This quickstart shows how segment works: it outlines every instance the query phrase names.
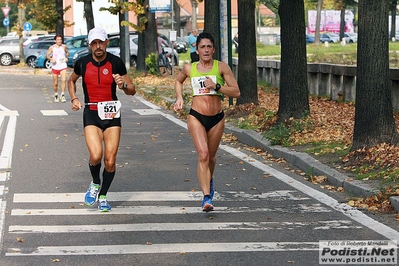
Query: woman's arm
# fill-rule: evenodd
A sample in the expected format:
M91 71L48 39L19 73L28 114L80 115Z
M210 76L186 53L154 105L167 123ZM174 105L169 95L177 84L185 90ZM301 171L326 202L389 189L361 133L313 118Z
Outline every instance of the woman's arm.
M226 63L219 61L219 70L221 74L225 81L225 85L221 86L222 87L218 90L227 96L237 98L241 97L240 96L240 91L238 85L238 84L231 69Z

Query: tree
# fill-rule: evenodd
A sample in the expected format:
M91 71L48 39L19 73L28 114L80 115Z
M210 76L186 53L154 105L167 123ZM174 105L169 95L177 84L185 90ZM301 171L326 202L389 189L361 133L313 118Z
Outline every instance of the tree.
M25 22L25 11L26 7L23 0L18 0L18 15L17 32L19 36L19 42L20 58L20 62L23 64L25 64L25 58L23 46L23 25Z
M87 32L88 32L93 28L95 27L93 11L92 6L92 0L83 0L84 4L84 16L86 20L87 28Z
M301 118L310 113L308 94L307 71L307 67L305 35L304 0L280 0L279 13L281 24L281 60L280 83L278 122L283 122L290 117Z
M318 0L317 4L316 13L317 13L316 18L315 35L314 41L315 45L319 45L320 43L320 32L321 16L321 12L323 1L324 0Z
M214 59L216 59L220 60L221 56L220 48L219 43L220 45L220 38L219 34L220 22L219 16L220 8L220 1L218 0L205 0L204 3L204 14L205 12L204 19L204 31L209 33L214 37L217 48L216 52L214 55ZM253 20L254 22L254 17Z
M356 96L355 122L354 129L352 151L365 147L373 147L380 143L399 144L399 136L395 124L393 113L391 90L391 85L389 77L389 54L388 25L389 1L361 0L359 4L357 67Z
M238 75L237 79L241 93L241 97L237 99L237 104L253 103L258 105L257 82L257 72L256 59L256 37L255 10L256 8L254 0L240 0L238 3L238 16L239 48L238 52L239 54ZM245 54L242 52L245 51Z
M173 29L177 32L177 36L180 36L181 28L180 8L180 6L176 0L171 0L174 1L174 5L173 6L174 10L172 11L174 15L173 18L174 21L172 21ZM175 22L177 23L174 23Z
M145 59L152 53L158 54L156 25L155 14L149 11L149 0L142 1L142 5L146 13L140 14L139 21L139 25L143 30L139 33L138 44L137 70L148 70L145 63Z
M196 10L198 6L198 4L197 0L190 0L192 7L192 29L196 29L197 27L197 17ZM202 3L202 0L201 1Z
M56 0L55 3L57 16L56 29L56 34L62 36L62 39L64 36L64 23L63 14L64 16L63 7L63 0Z
M58 4L58 8L56 7L56 3L61 1L57 0L56 1L52 0L31 0L32 4L27 6L27 13L31 16L26 19L30 21L35 20L40 23L44 27L42 28L50 32L57 32L58 34L63 31L64 27L68 27L74 24L72 23L66 20L64 20L63 15L72 7L69 5L64 8L59 2ZM59 24L60 29L57 29L58 24L56 23L61 23L60 19L61 17L63 25L61 29L61 24ZM28 12L29 6L30 8Z

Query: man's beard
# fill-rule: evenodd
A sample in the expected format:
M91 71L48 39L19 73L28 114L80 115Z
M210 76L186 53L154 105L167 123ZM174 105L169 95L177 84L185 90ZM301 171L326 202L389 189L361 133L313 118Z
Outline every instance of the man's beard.
M100 59L104 56L105 52L104 50L98 49L94 52L94 56L98 59ZM96 53L98 52L101 52L101 54Z

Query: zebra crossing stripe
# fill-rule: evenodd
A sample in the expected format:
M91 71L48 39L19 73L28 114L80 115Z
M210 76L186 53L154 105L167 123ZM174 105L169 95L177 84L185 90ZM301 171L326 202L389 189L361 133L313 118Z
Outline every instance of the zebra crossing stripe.
M99 212L97 208L93 207L77 208L76 206L72 206L67 209L45 209L47 208L39 209L14 209L10 212L12 216L49 216L54 215L58 216L67 215L131 215L148 215L152 214L156 215L173 214L193 214L201 212L200 206L196 207L156 206L138 206L118 207L114 207L110 213ZM332 211L318 204L311 205L299 204L295 205L291 205L290 208L283 208L279 207L273 208L261 208L239 207L222 207L216 205L215 210L219 213L240 213L263 212L273 212L296 213L327 213Z
M244 252L259 251L263 252L290 251L315 251L319 250L319 242L229 242L225 243L179 243L171 244L119 245L107 245L85 246L43 246L33 249L25 249L13 248L9 249L5 256L32 256L36 255L43 256L84 255L106 255L139 254L174 253L180 254L189 253L205 253L228 252Z
M110 192L106 195L109 201L121 201L125 202L136 201L202 201L203 196L201 192L171 191L140 191L138 192ZM255 194L250 194L239 191L228 191L221 194L215 191L215 200L220 201L236 201L251 200L270 199L303 201L309 199L309 197L305 197L296 191L286 190L275 191ZM13 203L31 203L78 202L82 202L85 193L18 193L14 195Z
M26 233L94 233L117 232L143 232L153 231L193 231L204 230L208 231L219 230L274 230L279 229L290 230L307 227L310 227L314 230L348 229L362 229L363 227L358 225L354 225L352 221L346 220L325 220L327 221L302 222L227 222L223 223L219 222L211 223L150 223L128 224L110 224L84 225L17 225L9 226L9 233L15 233L19 234Z
M43 116L65 116L69 114L64 110L40 110L40 112L41 112Z
M148 192L111 192L107 193L107 199L110 201L185 201L202 200L202 192L172 191L150 191ZM14 195L13 203L18 203L61 202L82 202L84 198L85 193L19 193Z

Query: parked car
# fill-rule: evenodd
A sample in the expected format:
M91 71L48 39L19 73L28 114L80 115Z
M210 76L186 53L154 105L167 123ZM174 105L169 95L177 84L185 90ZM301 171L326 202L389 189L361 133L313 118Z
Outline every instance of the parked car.
M136 67L137 63L138 40L138 36L136 32L130 32L130 60L131 58L130 64L132 67ZM113 33L109 35L110 43L108 47L107 46L107 51L115 55L120 56L120 42L119 33ZM179 65L179 57L178 53L176 49L172 49L172 44L169 40L164 34L159 35L168 42L169 47L164 46L164 51L169 54L173 54L174 56L173 61L174 59L174 65ZM71 61L71 66L73 66L76 61L80 58L86 55L90 52L88 48L77 52L74 56Z
M178 53L183 53L187 52L188 48L187 47L188 43L184 40L185 39L181 37L177 37L175 43L175 47L174 47Z
M344 35L344 36L346 43L356 43L357 41L358 36L357 33L349 33L345 32Z
M88 47L88 42L87 35L83 35L79 36L73 37L65 41L65 44L68 50L69 54L67 65L70 67L73 67L73 58L75 53Z
M314 43L315 38L314 34L306 34L306 43Z
M52 63L46 57L46 53L41 53L37 58L34 64L36 68L44 68L51 69L52 65Z
M19 37L7 37L9 38L4 38L0 39L0 63L5 66L9 65L13 62L19 62L20 58L20 52ZM27 40L23 37L23 41Z
M119 33L113 33L108 35L109 37L110 42L107 48L107 52L111 53L119 57L120 57L120 38ZM85 56L90 53L90 51L89 46L85 48L80 50L75 53L72 60L72 66L74 66L77 60ZM131 40L130 47L130 54L136 54L137 52L137 48L135 51L135 46L136 46L132 41L134 36L137 36L135 35L130 35L130 42ZM134 61L132 57L130 62L131 66L136 66L136 57L134 57ZM136 32L133 33L136 34Z
M340 42L340 40L339 35L338 35L334 33L320 33L320 42L325 43L325 42L332 43L336 43Z
M54 40L46 40L44 41L37 41L33 42L25 47L24 50L25 60L29 67L35 67L37 58L43 53L46 54L50 46L54 44Z

